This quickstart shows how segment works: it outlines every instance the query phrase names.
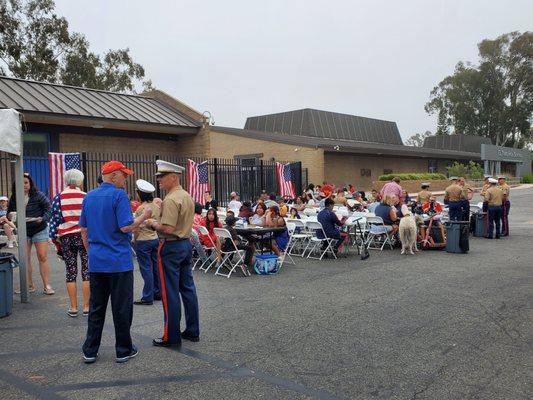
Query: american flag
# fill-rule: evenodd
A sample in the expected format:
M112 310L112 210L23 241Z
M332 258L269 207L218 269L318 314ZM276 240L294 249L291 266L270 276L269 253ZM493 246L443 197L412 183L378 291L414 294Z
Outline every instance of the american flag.
M208 161L205 161L199 164L189 159L187 165L187 173L189 193L195 202L199 203L203 203L203 194L209 190L209 184Z
M70 169L81 169L81 160L80 153L49 153L50 188L50 198L53 198L65 188L64 181L64 173Z
M292 198L296 197L292 178L290 164L282 164L276 161L276 174L278 182L279 188L280 196L284 197L285 196L289 196Z

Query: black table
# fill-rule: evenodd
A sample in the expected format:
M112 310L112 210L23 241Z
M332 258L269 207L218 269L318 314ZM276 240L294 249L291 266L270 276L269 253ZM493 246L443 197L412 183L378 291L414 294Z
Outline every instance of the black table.
M236 227L235 230L238 234L244 237L249 241L253 241L256 239L252 239L252 236L260 236L259 241L263 243L265 236L269 235L269 243L272 241L274 233L284 232L287 228L285 226L281 227L269 227L265 228L251 227L250 226L246 228L240 227ZM263 254L263 247L261 244L261 254Z

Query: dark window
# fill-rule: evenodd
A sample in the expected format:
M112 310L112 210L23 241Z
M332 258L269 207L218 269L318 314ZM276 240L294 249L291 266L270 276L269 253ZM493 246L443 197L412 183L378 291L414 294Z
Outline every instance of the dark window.
M383 171L383 175L392 174L393 172L393 170L391 169L384 169Z
M46 156L49 151L49 137L48 133L35 133L27 132L29 133L24 133L23 138L24 154L30 156Z
M371 169L361 169L360 171L360 175L363 177L371 177Z
M438 169L437 162L437 160L433 159L429 159L428 162L428 172L431 173L436 173Z

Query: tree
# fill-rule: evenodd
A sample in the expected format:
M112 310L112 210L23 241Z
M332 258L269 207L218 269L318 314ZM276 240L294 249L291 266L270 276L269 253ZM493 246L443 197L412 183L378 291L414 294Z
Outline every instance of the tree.
M429 101L425 106L426 113L438 115L437 134L448 134L452 132L487 137L496 145L522 148L533 142L531 123L533 116L533 32L512 32L501 36L493 40L483 40L478 46L480 60L478 65L460 62L456 66L454 74L445 78L432 90Z
M134 62L129 53L129 49L109 50L101 56L90 51L88 41L82 34L68 31L68 20L55 14L55 4L53 0L0 0L0 74L27 79L121 92L135 92L137 86L151 87L151 81L141 82L145 75L144 67Z
M426 131L423 133L417 133L413 135L406 140L405 144L409 146L422 147L424 143L426 137L432 136L432 135L431 131Z

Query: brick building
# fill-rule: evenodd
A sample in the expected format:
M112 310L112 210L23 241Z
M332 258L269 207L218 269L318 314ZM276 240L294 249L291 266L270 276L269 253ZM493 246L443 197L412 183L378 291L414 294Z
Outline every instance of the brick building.
M123 155L157 155L162 157L220 158L242 160L243 165L255 160L300 162L309 182L318 183L326 181L341 185L355 183L366 190L383 173L420 172L446 172L446 166L454 162L481 161L479 138L462 138L453 134L447 143L432 138L422 147L404 146L396 123L368 118L310 109L306 109L247 118L244 129L211 126L202 114L162 91L156 90L138 95L128 95L89 89L0 77L0 108L15 108L23 114L25 131L24 136L25 155L46 157L48 152L84 152L114 154L118 159ZM0 164L0 184L4 183L1 189L5 193L9 177L4 164ZM46 186L47 171L38 171L42 177L41 188ZM35 168L28 164L27 169L34 173Z

